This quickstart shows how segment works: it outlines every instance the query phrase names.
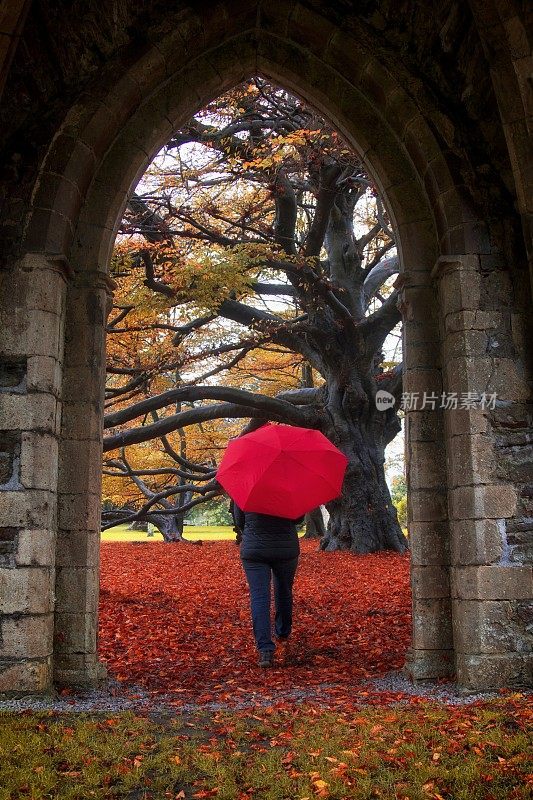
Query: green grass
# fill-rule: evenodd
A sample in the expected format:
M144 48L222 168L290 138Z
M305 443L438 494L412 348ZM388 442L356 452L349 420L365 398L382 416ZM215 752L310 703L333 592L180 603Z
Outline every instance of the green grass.
M412 707L369 707L357 712L332 713L303 706L277 711L262 708L253 712L202 714L181 718L159 715L156 721L129 713L114 715L0 714L0 800L53 800L112 799L147 800L215 797L219 800L315 800L318 796L339 800L443 800L525 800L531 796L531 744L523 698L455 709L430 704Z
M185 526L184 533L184 538L193 541L201 540L210 541L235 540L235 534L231 526ZM106 542L159 542L163 541L163 537L157 529L152 537L148 537L147 533L140 531L129 531L127 525L120 525L102 532L101 537L101 541Z

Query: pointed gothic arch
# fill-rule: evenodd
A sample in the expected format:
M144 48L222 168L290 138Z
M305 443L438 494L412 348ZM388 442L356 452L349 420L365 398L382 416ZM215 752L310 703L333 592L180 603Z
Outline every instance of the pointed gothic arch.
M100 674L96 647L102 402L105 366L104 331L109 291L108 262L126 198L158 149L201 106L253 74L261 74L301 96L323 114L362 155L386 201L398 235L398 248L404 277L402 302L406 358L405 391L474 392L494 385L506 402L521 410L528 397L519 348L496 359L488 353L484 331L498 329L498 302L508 308L513 296L502 250L494 246L486 220L476 211L451 154L445 120L437 106L423 114L400 64L396 73L381 61L372 40L358 38L304 5L292 2L225 10L220 6L177 14L156 40L111 59L70 107L38 166L12 290L22 311L9 320L8 362L26 370L24 390L8 392L13 424L21 431L19 487L2 495L15 552L5 583L12 599L4 608L3 640L8 642L0 689L47 689L51 683L93 683ZM525 563L509 561L507 531L520 524L520 478L499 471L492 428L503 423L486 411L466 410L455 415L438 411L409 411L407 421L414 633L408 667L414 679L435 678L456 672L461 685L471 689L524 681L529 668L517 608L531 593L531 572ZM513 636L497 636L502 619L512 619ZM31 410L32 427L22 419ZM417 90L430 97L428 86Z

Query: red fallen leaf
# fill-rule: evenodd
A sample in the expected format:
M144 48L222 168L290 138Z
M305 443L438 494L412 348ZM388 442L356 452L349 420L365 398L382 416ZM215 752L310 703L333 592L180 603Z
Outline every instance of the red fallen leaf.
M247 587L236 546L231 542L213 542L199 548L152 543L141 551L126 543L103 543L101 550L100 654L112 674L137 694L141 688L152 696L166 694L174 706L192 702L265 705L258 713L263 720L296 692L311 700L315 697L335 708L356 708L358 703L414 702L402 693L380 693L361 688L362 681L402 667L411 638L409 570L409 557L386 552L361 557L350 553L319 553L314 542L302 541L302 556L295 583L295 620L291 647L284 664L265 673L259 672L249 616Z

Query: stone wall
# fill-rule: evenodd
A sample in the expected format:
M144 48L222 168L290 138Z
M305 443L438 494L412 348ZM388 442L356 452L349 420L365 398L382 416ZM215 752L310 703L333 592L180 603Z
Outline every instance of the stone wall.
M469 409L451 409L445 412L451 549L451 596L458 681L466 687L523 684L531 683L533 664L533 578L531 550L526 527L530 524L524 487L530 485L533 444L531 434L531 407L523 340L513 335L511 317L515 319L515 329L522 330L526 322L527 306L519 296L513 295L510 277L499 258L487 253L440 259L434 273L439 291L443 328L443 348L447 389L461 396L486 397L486 404L473 403ZM521 444L518 448L508 447L517 435ZM517 529L520 533L520 548L514 544Z
M9 273L0 271L0 329L2 333L0 356L0 520L0 691L16 688L20 690L44 690L50 687L52 671L55 558L57 519L57 485L61 403L60 401L66 278L61 262L38 255L27 255Z

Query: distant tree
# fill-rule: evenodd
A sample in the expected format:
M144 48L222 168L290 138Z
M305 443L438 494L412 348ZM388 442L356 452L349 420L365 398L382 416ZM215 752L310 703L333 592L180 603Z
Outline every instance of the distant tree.
M398 501L393 501L395 505L397 513L399 523L403 529L407 527L407 495L403 495Z
M397 503L407 495L407 486L405 476L404 474L393 476L391 483L391 497L393 502Z

